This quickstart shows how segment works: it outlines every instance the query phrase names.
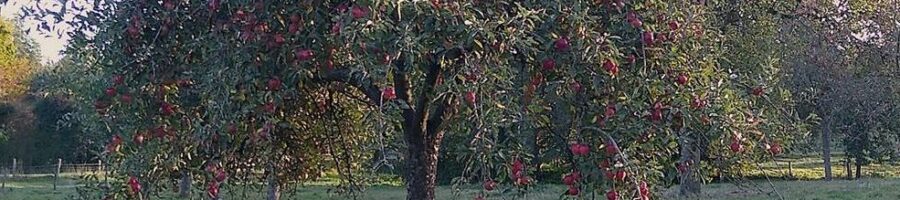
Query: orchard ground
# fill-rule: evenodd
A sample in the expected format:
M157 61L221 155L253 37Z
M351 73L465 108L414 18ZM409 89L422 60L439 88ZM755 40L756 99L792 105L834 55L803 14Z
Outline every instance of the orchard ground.
M682 198L677 196L677 186L656 191L661 194L661 199L748 199L779 199L772 189L773 185L785 199L807 200L820 199L900 199L900 164L871 165L863 167L863 174L866 178L858 180L842 180L847 175L839 161L841 157L835 158L834 173L837 180L827 182L819 180L822 176L821 160L810 157L797 157L795 158L782 158L777 162L764 163L760 165L769 175L773 176L772 185L764 179L757 179L732 183L716 183L704 185L701 196L690 198ZM53 178L49 175L31 175L13 180L6 180L6 188L0 191L0 199L8 200L55 199L75 199L77 195L76 188L78 176L74 174L64 174L58 183L57 189L53 190ZM336 193L333 185L337 183L332 179L326 179L296 189L286 191L283 195L284 199L347 199ZM566 186L551 184L540 184L535 186L523 197L515 191L496 190L490 193L490 199L524 199L545 200L560 199ZM359 193L360 199L405 199L406 191L398 181L387 181L380 185L367 187L366 191ZM463 187L457 190L449 186L442 186L437 188L437 199L470 199L481 190L478 186ZM263 199L262 187L244 186L237 190L233 187L223 188L223 199ZM788 170L788 160L792 163L794 178L790 180L784 176ZM177 199L174 192L170 192L157 199ZM192 193L197 200L204 192L196 188ZM752 177L760 175L761 171L756 170L747 173Z

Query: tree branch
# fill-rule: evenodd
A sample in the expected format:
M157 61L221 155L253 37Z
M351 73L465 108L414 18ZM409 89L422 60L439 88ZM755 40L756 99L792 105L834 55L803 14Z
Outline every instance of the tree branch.
M444 95L446 96L441 96L439 100L440 104L431 112L426 122L426 129L425 131L427 140L431 141L436 137L439 132L444 129L444 122L452 116L454 112L452 108L454 103L454 99L449 95Z
M330 82L340 82L348 84L360 90L366 96L369 101L368 103L373 106L379 105L382 100L381 91L375 84L373 80L362 72L357 72L347 69L335 69L313 78L315 82L325 83Z

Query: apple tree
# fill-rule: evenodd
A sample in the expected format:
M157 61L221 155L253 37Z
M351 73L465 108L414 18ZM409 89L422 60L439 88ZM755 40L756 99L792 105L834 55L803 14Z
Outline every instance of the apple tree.
M37 12L37 18L75 12L69 52L106 77L81 91L92 98L93 116L108 138L102 153L112 165L114 187L100 194L105 197L142 198L160 193L173 179L181 179L181 191L190 191L193 182L203 182L206 195L218 199L220 187L238 186L265 180L269 199L278 199L281 186L312 180L327 169L335 169L355 187L354 172L365 171L355 162L371 158L364 148L385 135L399 134L404 144L405 180L409 199L433 199L442 141L446 135L472 135L464 180L474 179L485 187L475 198L497 194L492 190L504 186L526 189L537 181L529 176L534 167L524 163L535 156L515 141L540 132L554 140L553 149L564 154L571 172L562 178L571 197L602 192L608 199L651 198L650 187L678 174L688 193L698 192L707 158L721 158L732 164L752 154L781 153L762 148L771 141L757 131L744 132L765 123L746 102L766 96L766 91L737 83L719 62L721 34L710 26L711 13L704 1L454 1L396 1L374 0L344 1L160 1L97 2L88 8L78 4L64 4L62 10Z

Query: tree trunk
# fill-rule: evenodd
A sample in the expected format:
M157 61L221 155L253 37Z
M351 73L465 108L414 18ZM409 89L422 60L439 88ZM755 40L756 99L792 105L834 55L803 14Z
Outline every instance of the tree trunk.
M191 188L192 182L191 173L186 170L182 170L181 173L181 178L179 188L179 194L178 196L183 199L190 198Z
M825 180L828 181L832 180L832 176L831 153L831 149L830 145L831 141L831 133L832 129L831 126L832 116L829 115L825 117L827 118L823 128L822 136L822 153L824 169Z
M687 162L688 166L684 172L680 174L679 178L680 190L680 194L684 196L691 196L699 194L701 191L700 181L698 179L693 173L698 165L694 153L694 141L689 137L687 137L684 132L677 142L679 142L681 158L680 163L685 164Z
M434 191L436 186L437 152L438 146L424 143L424 138L419 139L413 138L407 138L407 166L409 167L407 171L407 191L408 195L407 199L412 200L427 200L434 199L435 195ZM414 141L409 139L414 139Z
M860 179L861 177L861 164L862 166L861 159L859 158L857 158L855 164L856 170L855 177L856 179Z
M278 183L275 169L274 164L271 160L267 165L267 182L268 186L267 193L267 200L279 200L280 198L280 187Z
M846 171L846 180L847 178L849 180L853 178L852 173L853 173L852 169L850 165L850 161L851 162L849 158L848 158L844 160L844 164Z

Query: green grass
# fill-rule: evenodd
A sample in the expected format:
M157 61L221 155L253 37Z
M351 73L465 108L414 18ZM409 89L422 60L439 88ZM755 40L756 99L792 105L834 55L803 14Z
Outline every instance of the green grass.
M859 200L863 199L870 200L895 200L900 199L900 179L863 179L859 180L837 180L828 182L822 181L773 181L774 188L786 199L791 200L829 200L833 199L838 200ZM706 199L751 200L778 199L778 196L767 182L763 181L756 181L751 183L747 183L743 185L727 184L716 184L704 185L702 194L696 197L690 198L677 197L677 188L671 188L663 192L663 199L682 199L680 200Z
M738 183L720 183L704 185L702 194L692 198L685 198L677 196L677 187L667 188L654 188L654 193L660 195L660 199L690 200L695 199L722 199L735 200L778 199L775 189L786 199L806 200L829 199L885 199L895 200L900 199L900 165L884 164L873 164L863 167L863 180L838 180L827 182L819 180L824 176L820 159L813 157L780 158L775 162L762 163L761 167L769 176L788 177L788 162L792 163L793 179L775 178L773 183L775 190L763 179ZM53 180L52 176L29 176L6 181L6 189L0 189L0 200L69 199L76 197L75 185L78 183L76 174L63 174L56 191L52 189ZM340 195L334 186L339 181L333 177L325 177L324 179L307 185L283 191L282 199L344 200L349 197ZM534 186L525 194L510 190L503 191L499 189L488 194L488 199L512 199L541 200L560 199L565 187L561 185L544 184ZM395 177L382 177L384 184L369 187L356 195L361 199L367 200L394 199L405 199L405 188L401 187L400 180ZM255 187L226 185L222 189L223 199L264 199L264 189L260 186ZM441 186L436 190L437 199L471 199L481 191L478 186L456 188ZM840 178L846 176L839 156L834 159L834 178ZM201 186L196 186L192 199L203 199L204 192L200 190ZM160 198L152 199L177 199L174 192L164 192ZM761 176L763 171L753 169L747 173L751 176ZM596 199L604 199L598 192Z
M774 186L785 199L799 200L832 199L886 199L900 199L900 179L864 179L860 180L838 180L829 182L819 181L773 181ZM777 199L777 196L767 182L763 181L746 182L741 185L723 183L704 185L702 195L692 198L677 197L677 188L664 188L657 192L661 195L660 199L692 200L697 199L721 199L738 200ZM55 199L68 199L74 196L75 192L73 187L76 182L72 177L65 179L56 190L52 190L52 179L47 177L31 177L23 179L8 180L6 189L0 192L0 199L8 200ZM489 194L490 199L524 199L543 200L560 199L560 193L564 190L564 186L558 185L536 185L524 197L514 191L508 191L504 195L502 191L495 191ZM331 191L333 187L323 186L307 186L293 191L284 191L283 199L341 200L349 198L338 195ZM359 198L367 200L396 199L405 199L405 189L397 186L373 186L358 194ZM455 190L450 187L439 187L437 191L438 199L470 199L480 190L472 187L464 189ZM223 199L262 199L264 194L258 190L244 194L239 191L223 189ZM176 199L173 193L167 193L161 198L153 199ZM202 199L199 191L194 191L194 199Z
M786 157L779 158L774 162L768 162L760 164L762 171L758 170L753 170L748 172L748 176L755 177L763 177L763 171L771 177L781 177L785 179L808 180L821 180L824 176L824 168L822 159L818 157ZM862 176L872 178L900 178L900 164L893 164L889 163L879 164L873 163L868 165L862 166ZM832 160L832 169L833 177L838 178L844 178L848 175L841 155L836 155ZM851 162L852 170L856 170ZM792 173L793 177L788 176Z

